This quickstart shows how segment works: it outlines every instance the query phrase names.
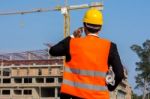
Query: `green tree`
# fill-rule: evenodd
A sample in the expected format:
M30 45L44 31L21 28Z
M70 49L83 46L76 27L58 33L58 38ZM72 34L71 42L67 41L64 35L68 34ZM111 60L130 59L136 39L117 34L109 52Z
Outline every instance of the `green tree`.
M134 93L133 92L132 97L131 99L142 99L142 95L138 96L138 95Z
M136 44L131 46L131 48L138 56L140 60L140 61L135 63L136 65L136 69L135 69L137 72L137 74L135 78L136 82L136 84L137 84L135 88L137 89L137 88L142 90L143 94L143 95L142 99L145 99L146 95L150 90L150 40L146 40L142 45L143 46L136 45Z

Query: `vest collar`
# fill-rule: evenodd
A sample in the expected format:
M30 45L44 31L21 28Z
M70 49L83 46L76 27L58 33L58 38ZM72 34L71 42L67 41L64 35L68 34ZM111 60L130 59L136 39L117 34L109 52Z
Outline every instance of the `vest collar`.
M97 34L93 34L91 33L89 34L88 35L88 36L92 36L99 37Z

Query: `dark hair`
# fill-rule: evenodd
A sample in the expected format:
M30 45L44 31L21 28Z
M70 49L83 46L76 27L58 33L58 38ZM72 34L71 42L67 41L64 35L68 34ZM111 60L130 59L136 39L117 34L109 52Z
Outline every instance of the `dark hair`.
M86 23L84 21L83 25L84 23L84 27L88 30L88 32L92 33L96 33L101 30L102 25L98 25Z

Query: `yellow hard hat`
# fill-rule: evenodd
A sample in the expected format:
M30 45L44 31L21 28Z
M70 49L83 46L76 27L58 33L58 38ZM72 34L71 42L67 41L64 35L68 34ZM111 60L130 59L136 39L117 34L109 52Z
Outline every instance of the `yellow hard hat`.
M85 14L83 20L83 22L97 25L102 25L103 23L103 17L102 12L95 8L90 8Z

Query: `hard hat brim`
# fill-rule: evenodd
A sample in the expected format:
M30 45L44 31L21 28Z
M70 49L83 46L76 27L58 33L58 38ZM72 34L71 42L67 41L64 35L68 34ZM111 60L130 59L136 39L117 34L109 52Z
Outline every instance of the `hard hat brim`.
M97 20L84 18L83 21L83 22L91 24L99 25L103 25L103 21L101 20Z

